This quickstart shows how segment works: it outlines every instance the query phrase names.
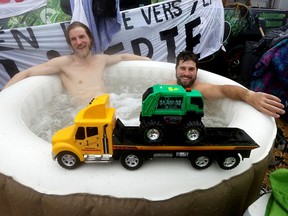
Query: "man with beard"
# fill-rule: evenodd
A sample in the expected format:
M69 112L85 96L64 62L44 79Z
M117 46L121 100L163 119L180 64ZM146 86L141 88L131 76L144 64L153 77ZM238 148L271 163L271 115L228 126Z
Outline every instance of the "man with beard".
M73 22L68 27L66 33L66 37L69 44L73 51L73 55L62 56L54 58L42 64L34 66L17 74L3 87L6 88L15 83L30 76L34 76L55 74L59 74L62 83L67 92L80 103L87 104L92 98L105 92L105 87L103 77L103 72L106 66L114 64L124 60L150 60L150 58L129 54L120 54L110 55L100 54L92 55L91 50L94 42L92 34L88 27L82 23L78 22Z
M270 94L259 92L255 92L239 86L233 85L217 85L206 83L201 83L196 79L197 75L198 67L198 58L195 54L188 51L183 51L178 54L176 61L176 79L167 83L172 84L176 84L181 85L185 88L195 89L202 93L203 97L206 99L215 99L227 97L233 100L241 100L251 105L259 111L276 118L285 113L284 106L279 98Z

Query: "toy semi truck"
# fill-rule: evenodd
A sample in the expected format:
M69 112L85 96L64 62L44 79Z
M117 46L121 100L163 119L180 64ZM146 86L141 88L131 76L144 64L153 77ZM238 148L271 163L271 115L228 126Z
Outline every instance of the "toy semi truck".
M197 169L204 169L210 166L215 159L221 168L227 170L235 168L240 162L241 159L250 157L251 150L259 147L243 130L236 128L205 128L201 121L201 116L203 116L203 100L200 92L186 91L180 86L174 85L157 85L148 89L143 95L143 107L140 117L140 126L125 126L120 119L116 119L115 112L115 108L110 107L109 95L105 94L96 98L85 108L78 112L74 120L74 124L55 133L52 139L52 149L53 159L57 159L58 163L63 167L67 169L73 169L82 163L100 163L111 162L115 160L120 160L124 168L131 170L135 170L142 166L145 159L160 157L183 158L188 158L191 162L192 166Z

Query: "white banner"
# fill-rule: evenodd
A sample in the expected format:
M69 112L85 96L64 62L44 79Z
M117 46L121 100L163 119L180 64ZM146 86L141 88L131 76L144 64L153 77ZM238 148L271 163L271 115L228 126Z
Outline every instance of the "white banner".
M16 16L29 12L44 6L47 4L47 0L0 0L0 19Z
M151 57L153 60L174 62L176 54L185 49L193 51L198 54L203 58L219 50L222 44L224 29L224 9L222 5L222 0L172 0L139 8L123 11L121 12L122 18L122 24L120 32L114 35L109 47L105 53L113 54L118 53L132 53ZM0 30L0 89L2 89L6 82L16 73L22 70L45 61L50 58L49 56L58 53L63 56L72 52L66 42L64 34L68 23L57 23L46 25L16 29Z
M224 27L224 12L222 0L173 0L147 6L141 8L122 12L122 24L121 31L114 36L111 43L110 49L124 52L128 51L137 54L152 57L154 60L174 62L176 54L185 49L192 50L203 58L208 56L218 50L221 46L223 41Z

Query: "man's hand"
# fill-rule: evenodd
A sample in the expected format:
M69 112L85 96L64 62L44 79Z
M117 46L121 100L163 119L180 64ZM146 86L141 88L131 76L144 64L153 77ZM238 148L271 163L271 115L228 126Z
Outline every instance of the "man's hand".
M266 114L275 118L279 118L281 114L282 115L285 114L284 106L279 98L273 95L261 92L257 92L249 91L246 102L248 103L261 112Z

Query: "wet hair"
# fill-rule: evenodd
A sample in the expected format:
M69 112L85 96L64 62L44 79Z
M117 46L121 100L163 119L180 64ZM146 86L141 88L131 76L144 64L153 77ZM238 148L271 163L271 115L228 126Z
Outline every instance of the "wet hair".
M94 39L92 34L89 28L84 24L78 21L75 21L69 25L66 30L66 35L65 35L68 45L72 46L71 45L71 42L69 36L69 32L73 29L77 27L79 27L83 28L90 39L91 41L91 47L92 47L94 43Z
M195 54L193 52L184 50L185 51L182 51L177 55L176 60L176 64L175 68L177 68L180 62L180 61L184 61L183 62L191 60L191 61L195 62L197 70L198 68L199 63L198 59L198 56Z

